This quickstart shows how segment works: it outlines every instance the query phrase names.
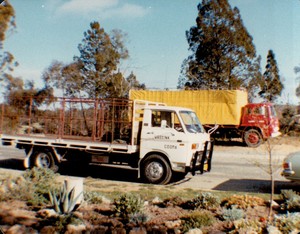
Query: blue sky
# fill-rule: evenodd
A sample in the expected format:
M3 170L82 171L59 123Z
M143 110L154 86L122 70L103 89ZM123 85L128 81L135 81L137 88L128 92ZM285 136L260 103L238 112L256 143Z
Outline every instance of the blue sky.
M9 0L15 9L17 28L13 34L8 35L4 45L4 49L11 52L20 65L15 71L15 75L19 76L26 80L34 80L37 87L42 87L41 74L55 60L67 63L71 62L74 55L79 55L77 47L83 38L83 34L89 27L90 22L97 20L107 33L114 29L119 29L127 34L126 45L130 54L130 59L122 64L123 73L128 74L132 71L137 75L137 79L149 88L167 88L172 89L176 88L182 62L189 54L185 33L190 27L195 25L195 19L197 15L197 4L201 1L191 0ZM300 64L300 45L299 41L300 35L300 0L228 0L232 7L237 6L240 10L243 21L253 39L258 54L262 56L262 71L264 71L266 57L269 49L273 50L281 76L284 80L285 88L281 99L281 103L298 103L299 99L295 97L295 89L298 84L293 68Z

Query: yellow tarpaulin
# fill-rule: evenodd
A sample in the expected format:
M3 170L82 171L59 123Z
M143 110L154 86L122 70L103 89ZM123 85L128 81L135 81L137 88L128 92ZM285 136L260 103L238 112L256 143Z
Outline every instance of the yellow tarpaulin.
M238 90L217 90L173 91L163 91L141 90L130 90L130 99L149 100L147 101L163 102L170 106L174 106L185 107L192 109L196 112L202 124L236 125L239 125L241 116L242 107L248 103L248 99L247 92Z

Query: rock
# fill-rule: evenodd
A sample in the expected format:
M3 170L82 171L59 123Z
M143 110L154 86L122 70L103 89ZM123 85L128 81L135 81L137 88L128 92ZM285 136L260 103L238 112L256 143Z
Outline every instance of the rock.
M160 198L158 197L156 197L152 200L152 204L158 204L162 202Z
M175 221L167 221L165 222L165 226L169 229L174 229L180 227L181 223L181 220L177 220Z
M35 230L31 228L26 228L25 226L21 225L15 225L11 227L10 227L5 234L18 234L22 233L31 234L37 234L39 233Z
M80 234L85 232L86 230L86 226L84 224L76 225L70 224L67 226L67 230L66 234Z
M273 206L271 207L277 209L280 208L280 206L277 202L273 201L271 202L269 199L268 204L271 204Z
M56 217L59 215L52 209L42 209L37 212L38 217L45 218Z
M203 234L203 233L200 229L194 228L196 229L191 229L187 232L185 233L188 234Z
M138 228L134 228L128 233L131 234L147 234L147 230L143 227L136 227Z

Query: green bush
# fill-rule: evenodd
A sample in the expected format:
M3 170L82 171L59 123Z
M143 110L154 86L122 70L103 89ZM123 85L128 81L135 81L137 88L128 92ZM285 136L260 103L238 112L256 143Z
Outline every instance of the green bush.
M257 220L250 220L244 219L241 219L233 221L234 225L234 229L230 232L228 233L263 233L263 228L264 228L262 223Z
M185 202L185 203L182 204L183 208L188 209L194 209L192 210L199 209L213 209L219 207L220 203L220 201L219 197L216 196L209 192L204 192L197 196L193 199Z
M222 213L222 218L227 221L233 221L241 219L245 217L245 213L244 210L233 207L234 208L229 209L223 208Z
M34 167L34 168L25 171L22 176L20 176L14 179L8 178L2 182L2 186L6 193L1 194L0 200L4 201L12 199L18 200L25 201L30 205L42 205L49 204L49 198L48 193L49 189L57 189L57 184L55 183L56 175L52 170L43 168L38 168Z
M101 204L103 201L103 197L99 192L93 191L84 191L83 195L84 197L84 201L85 201L89 204Z
M149 216L146 214L142 212L136 212L138 213L130 214L129 217L129 222L134 223L132 224L139 225L144 224L149 220Z
M281 196L285 201L281 206L281 207L283 210L294 211L299 211L300 209L300 195L296 192L292 190L281 190Z
M128 220L130 215L141 212L141 211L143 207L143 202L140 197L140 196L133 194L123 194L118 197L119 198L114 199L113 206L114 204L113 212L114 210L115 215L124 219Z
M299 233L300 229L300 213L287 213L289 214L279 215L275 215L274 218L273 225L279 229L282 233Z
M190 230L190 229L199 228L212 225L213 224L216 222L216 219L213 214L209 211L205 210L200 210L202 211L194 211L191 213L185 216L181 217L182 225L182 232L184 233Z

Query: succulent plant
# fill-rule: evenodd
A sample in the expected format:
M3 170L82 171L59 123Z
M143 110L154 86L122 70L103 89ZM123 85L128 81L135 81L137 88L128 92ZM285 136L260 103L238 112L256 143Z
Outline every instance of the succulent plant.
M74 198L75 192L75 187L74 187L69 191L67 191L67 183L65 180L60 192L57 196L54 190L52 193L50 190L49 195L49 196L51 204L52 204L55 211L60 214L68 214L76 210L79 206L79 204L77 204L77 202L81 194L81 193L77 195L78 196Z

